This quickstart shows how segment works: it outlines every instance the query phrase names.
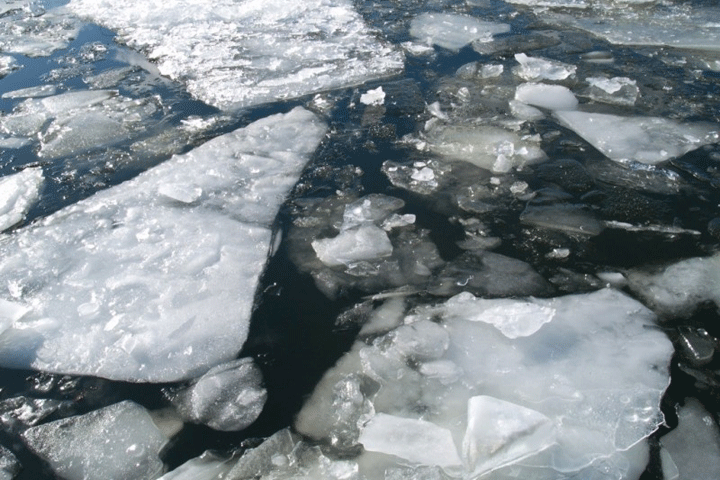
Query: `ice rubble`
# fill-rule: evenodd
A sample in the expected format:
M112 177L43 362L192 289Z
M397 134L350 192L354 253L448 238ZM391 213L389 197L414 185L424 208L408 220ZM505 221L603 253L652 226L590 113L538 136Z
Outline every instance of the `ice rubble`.
M130 401L125 401L82 415L58 420L28 429L22 435L23 441L36 453L46 461L57 475L68 480L86 480L112 478L127 478L151 480L157 478L163 469L163 463L158 456L168 440L156 426L145 408Z
M40 195L44 181L42 168L38 167L24 169L20 172L2 177L0 177L0 232L4 231L22 221L29 210L37 201Z
M271 225L281 202L325 132L325 126L311 113L298 107L287 114L273 115L210 141L184 155L180 155L116 187L101 192L6 237L0 243L0 274L3 330L0 336L0 364L6 367L31 368L46 371L98 376L119 380L165 382L195 377L216 365L233 359L245 341L255 288L267 258L272 236Z
M260 414L267 398L267 392L262 385L262 374L250 357L215 366L189 386L172 392L168 395L179 413L188 421L205 424L216 430L227 431L236 431L243 430L255 421Z
M506 24L483 21L467 15L439 13L426 13L413 18L410 27L410 35L419 40L423 41L429 45L436 45L453 51L457 51L474 41L488 42L492 40L494 35L510 32L510 25Z
M25 1L5 3L0 22L0 51L25 55L31 57L47 56L60 49L67 47L68 43L77 36L82 22L64 9L57 0L47 0L43 2Z
M562 124L573 130L610 159L618 161L629 160L647 164L656 164L682 155L705 145L718 142L720 138L719 130L716 125L698 123L692 124L678 122L670 119L655 117L625 117L616 115L575 111L556 111L554 114Z
M325 440L342 451L351 452L360 443L367 451L357 459L362 470L377 462L388 465L442 466L448 476L471 478L498 470L498 477L553 479L561 475L587 478L602 469L611 479L636 478L647 463L647 445L643 440L663 422L659 401L669 381L668 367L674 349L664 333L652 328L655 315L636 301L615 290L606 290L545 300L486 300L465 292L434 306L420 306L406 314L396 311L405 324L384 334L360 339L322 379L296 419L295 429L313 439ZM393 437L408 439L406 445L388 444L378 432L393 430Z
M630 288L637 294L652 308L664 317L678 317L688 316L700 305L705 302L712 301L720 307L720 254L708 257L700 257L683 260L667 266L661 272L649 272L643 269L638 269L628 272L627 276Z
M3 446L0 446L0 480L12 480L17 474L21 470L21 466L19 462L13 454Z
M122 96L111 90L80 90L39 98L29 98L18 105L11 114L0 116L0 132L18 138L24 137L29 140L40 139L39 157L55 158L74 154L125 140L142 131L146 126L147 119L159 109L151 99L132 99Z
M121 40L134 48L148 53L148 57L157 64L162 74L187 84L188 91L197 98L211 105L224 109L233 109L300 96L314 92L362 83L367 80L397 73L404 67L402 54L375 38L348 0L302 0L289 4L285 1L227 0L206 3L189 0L176 0L149 2L141 0L121 4L108 0L72 0L67 7L80 15L117 31Z

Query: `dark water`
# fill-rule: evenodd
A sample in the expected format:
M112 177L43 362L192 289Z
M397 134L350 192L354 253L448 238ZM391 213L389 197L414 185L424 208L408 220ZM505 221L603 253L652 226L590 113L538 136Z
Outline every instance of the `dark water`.
M717 217L720 200L720 145L706 146L662 165L661 176L669 172L681 179L681 188L673 194L639 188L653 180L655 173L625 172L619 178L610 161L571 131L549 119L534 123L532 133L540 134L549 163L573 158L595 175L581 203L606 220L671 225L698 231L700 235L642 232L608 229L591 238L529 227L518 220L527 203L510 199L483 221L502 242L497 252L527 262L554 285L555 294L589 291L600 287L590 278L598 271L616 271L709 254L717 250L718 234L707 226ZM402 198L406 203L401 213L415 213L417 227L427 229L443 260L452 260L463 252L456 243L466 235L457 220L470 216L442 196L425 197L393 186L380 169L386 160L407 162L428 160L432 156L398 140L419 131L430 117L424 105L438 101L443 106L451 105L455 70L472 62L514 64L508 52L482 53L466 47L456 53L438 48L433 56L408 56L403 75L327 94L336 106L328 113L331 135L322 143L278 219L278 230L287 235L295 215L294 202L304 198L332 197L338 189L361 195L378 192ZM248 430L223 434L203 426L187 424L162 458L171 469L209 449L232 452L289 425L322 374L349 348L359 327L335 325L337 316L363 299L369 292L349 287L331 300L316 288L309 274L294 264L285 241L269 262L259 289L249 337L240 356L253 356L261 367L269 395L264 412ZM720 119L720 75L712 70L697 71L662 59L678 54L667 48L615 46L581 31L558 29L553 32L558 43L533 50L531 54L578 65L578 79L595 67L581 61L583 51L608 51L615 60L614 73L636 78L644 96L635 107L612 107L626 115L654 115L717 123ZM0 151L0 176L34 164L41 165L48 180L42 198L20 227L105 188L111 187L166 159L167 155L151 156L124 163L131 141L85 153L92 160L73 166L74 158L42 159L32 147ZM53 413L46 421L90 411L128 398L152 409L169 405L162 391L171 385L130 384L90 378L73 378L26 371L1 370L0 375L0 401L21 395L66 401L65 407ZM85 89L84 76L128 65L111 53L128 49L115 43L113 32L88 24L68 47L44 58L15 57L24 67L0 80L0 93L47 83L57 83L62 90ZM422 11L460 11L488 20L510 22L513 30L506 38L550 30L530 12L498 1L474 2L480 6L466 7L460 2L357 1L356 6L367 22L395 44L408 41L407 21ZM689 368L683 355L677 353L672 365L672 382L662 402L668 425L652 436L652 458L642 480L662 479L656 440L676 424L675 407L687 397L699 398L717 421L720 410L720 358L703 367ZM151 137L163 125L176 125L189 116L211 117L221 112L189 97L180 85L167 81L149 81L146 72L138 68L118 88L120 94L136 98L138 84L150 89L160 107L140 136ZM177 149L177 153L265 116L311 102L311 96L225 115L215 128ZM0 443L14 453L24 467L18 479L55 478L49 469L24 448L15 431L4 419ZM704 306L690 318L668 322L663 328L676 344L683 328L705 329L716 343L720 335L720 317L714 305ZM359 94L380 85L396 103L377 118L367 119L365 107L358 105ZM535 191L559 182L537 166L513 174ZM572 255L560 260L547 258L544 253L553 246L571 246ZM106 53L84 64L80 57L90 46ZM0 99L0 111L10 112L21 99ZM466 107L487 115L491 103ZM667 84L674 88L672 96L662 93Z

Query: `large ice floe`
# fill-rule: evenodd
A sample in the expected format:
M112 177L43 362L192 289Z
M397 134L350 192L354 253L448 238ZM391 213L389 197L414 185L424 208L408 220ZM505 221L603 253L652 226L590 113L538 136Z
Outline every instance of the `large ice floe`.
M99 193L0 239L0 292L1 304L0 364L6 367L31 368L46 371L99 376L119 380L164 382L194 377L221 363L232 360L245 342L257 281L266 262L272 238L271 225L284 198L324 134L325 126L311 113L299 107L286 114L277 114L216 138L183 155L179 155L125 183Z
M300 96L314 92L358 84L370 79L397 73L403 69L403 54L375 38L348 0L305 0L288 3L283 1L229 0L208 3L189 0L151 1L140 0L122 4L107 0L72 0L67 7L80 15L118 32L121 40L134 48L144 51L157 65L162 74L186 84L189 92L197 98L218 108L233 109Z
M613 289L543 300L482 299L465 292L436 305L419 306L404 314L402 308L389 309L396 322L377 316L384 324L402 324L386 333L373 329L328 371L297 417L295 429L313 439L326 441L341 452L356 452L360 444L365 451L356 459L364 478L378 478L372 471L411 466L413 470L439 467L452 478L591 478L601 470L607 479L635 478L644 468L649 454L644 440L664 422L659 402L669 382L669 363L674 349L665 334L654 327L654 314L636 301Z

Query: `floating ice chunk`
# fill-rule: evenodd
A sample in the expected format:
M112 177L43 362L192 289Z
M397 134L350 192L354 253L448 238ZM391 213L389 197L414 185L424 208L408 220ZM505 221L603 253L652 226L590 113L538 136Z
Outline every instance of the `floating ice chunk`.
M363 225L380 223L392 213L402 208L406 204L403 200L394 197L378 194L371 194L360 199L345 206L343 217L343 223L340 228L346 230Z
M99 0L72 0L67 7L78 14L119 32L119 39L133 48L147 52L162 74L185 83L193 96L211 105L224 109L234 109L361 83L367 80L397 73L403 66L403 55L392 47L379 41L367 28L348 0L309 0L295 1L290 5L283 1L223 0L205 4L190 0L172 0L161 2L138 0L123 4Z
M223 476L236 464L236 459L232 458L224 458L206 450L201 456L191 459L175 469L162 476L157 480L216 480L227 477Z
M0 480L11 480L21 471L21 466L19 462L12 452L0 445Z
M574 76L577 68L578 67L561 62L550 60L538 57L529 57L523 53L515 54L515 59L521 65L514 70L515 74L527 81L533 82L541 80L564 80Z
M0 16L0 51L25 55L31 57L47 56L57 50L67 47L68 43L78 35L82 22L68 13L63 6L46 10L40 5L35 2L23 1Z
M661 443L669 458L667 463L673 462L681 479L711 479L720 478L720 431L712 415L708 413L698 400L689 398L683 406L678 410L678 426L673 430L661 438ZM665 458L662 466L666 467Z
M670 317L679 316L689 316L702 302L713 301L720 307L720 254L708 257L702 257L683 260L668 266L662 271L658 273L650 273L640 270L635 270L628 273L628 280L630 288L644 299L647 304L662 315Z
M604 228L603 223L599 221L593 213L584 207L575 205L558 204L545 206L529 205L526 208L520 215L520 222L542 228L564 231L573 234L577 234L593 236L601 233Z
M403 227L415 224L416 216L413 214L405 214L401 215L393 214L382 222L382 227L384 230L389 231L395 228Z
M22 437L28 447L44 459L58 476L70 480L83 480L107 478L122 478L155 479L162 473L163 464L159 457L159 453L168 440L156 427L147 411L141 406L129 401L125 401L83 415L71 417L30 428L23 433Z
M543 119L545 116L542 111L538 109L520 101L512 99L508 102L512 115L522 120L534 121Z
M548 417L534 410L489 396L476 396L468 399L468 425L463 441L463 455L468 469L475 475L479 475L523 459L548 448L555 442L554 427Z
M517 87L515 96L515 100L522 102L526 104L553 110L573 110L577 108L578 102L576 98L568 88L560 85L550 85L535 83L525 83Z
M555 310L549 306L529 301L505 300L489 300L478 298L469 293L461 293L450 299L445 303L445 311L448 318L464 318L471 321L488 323L494 326L507 337L513 339L533 335L545 324L551 321L555 315Z
M262 385L262 374L251 358L244 358L239 360L216 366L186 388L170 394L172 402L183 417L192 422L205 424L216 430L227 431L236 431L243 430L255 421L260 414L267 398L267 392Z
M380 258L390 256L394 250L385 230L373 225L364 225L342 231L336 237L312 241L312 247L321 261L328 266L342 265L348 265L356 261Z
M57 91L57 87L54 85L40 85L40 86L25 88L8 92L2 94L1 98L33 98L49 96L55 95Z
M487 42L492 40L493 35L510 32L510 25L506 24L482 21L469 16L456 14L425 13L413 19L410 26L410 34L417 39L425 42L429 45L434 44L447 49L457 51L463 47L475 41Z
M360 436L359 441L367 451L378 452L396 456L415 463L445 467L461 466L462 462L459 457L450 431L427 421L405 418L379 413L373 417L363 429Z
M0 78L4 77L22 67L17 62L14 57L9 56L5 55L0 55Z
M585 79L589 85L587 95L593 100L605 103L630 106L634 105L639 95L639 91L636 81L626 77L615 77L611 78L601 77L589 77Z
M508 172L513 168L517 168L544 160L546 156L533 138L522 138L517 134L497 127L487 126L437 126L428 133L428 137L430 150L449 159L465 161L485 169L497 172Z
M571 129L609 158L616 161L631 160L647 164L654 164L680 156L704 145L718 142L720 138L717 127L710 124L687 124L668 119L655 117L623 117L615 115L574 111L558 111L554 114L564 125Z
M377 89L367 91L366 93L362 94L360 98L360 102L366 105L382 105L385 100L385 93L381 87L375 88Z
M103 377L120 380L167 382L196 377L214 366L234 359L245 340L257 281L266 261L272 236L270 227L279 207L325 132L325 127L311 112L298 108L286 114L273 115L208 142L186 154L175 157L129 181L62 210L5 238L0 248L0 297L33 308L0 335L0 365ZM157 193L160 185L196 185L205 195L193 204L177 202Z
M3 177L0 177L0 232L5 230L21 222L29 210L37 201L40 195L44 180L42 168L36 167L34 168L27 168L18 173Z

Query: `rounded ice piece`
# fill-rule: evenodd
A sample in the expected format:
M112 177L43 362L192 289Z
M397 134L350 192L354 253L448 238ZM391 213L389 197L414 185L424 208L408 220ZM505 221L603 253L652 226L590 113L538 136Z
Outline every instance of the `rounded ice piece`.
M578 100L568 88L560 85L549 85L537 83L526 83L518 86L516 90L515 99L526 104L551 110L573 110L577 108L578 104Z
M370 260L390 256L394 250L385 230L374 225L362 225L355 228L344 230L338 235L332 238L315 240L311 244L319 259L325 264L329 266L347 265L360 260Z

